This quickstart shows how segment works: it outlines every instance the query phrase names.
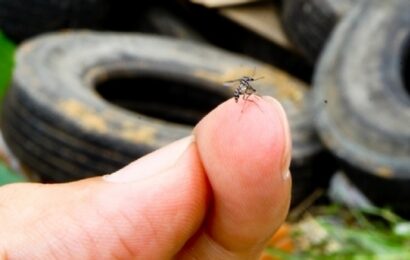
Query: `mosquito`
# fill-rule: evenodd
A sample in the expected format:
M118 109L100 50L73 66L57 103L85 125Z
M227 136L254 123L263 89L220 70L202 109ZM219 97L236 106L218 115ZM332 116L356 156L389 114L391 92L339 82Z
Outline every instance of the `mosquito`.
M239 84L235 90L234 91L233 95L236 103L237 103L241 95L246 102L251 95L256 93L256 89L251 85L251 82L258 80L263 78L264 77L254 78L251 76L243 76L243 77L233 80L227 81L223 84L226 86L230 85L230 84L238 82Z
M256 89L251 85L251 81L252 82L260 79L264 77L255 78L252 76L244 76L240 78L228 81L227 80L224 84L225 86L229 86L234 83L239 83L239 84L233 92L233 95L235 99L235 101L237 104L242 94L243 101L247 101L251 95L256 93ZM244 103L241 112L244 110L246 103ZM258 107L261 111L261 109L257 103L255 103ZM248 101L255 102L251 100L250 100Z

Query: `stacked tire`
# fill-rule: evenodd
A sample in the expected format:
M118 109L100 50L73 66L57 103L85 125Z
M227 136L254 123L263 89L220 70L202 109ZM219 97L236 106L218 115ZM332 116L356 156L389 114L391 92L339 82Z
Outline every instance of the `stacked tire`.
M342 17L346 15L358 2L362 2L363 0L287 0L283 2L282 20L283 26L289 38L302 55L312 63L315 63L323 49L334 28Z
M16 41L20 41L39 34L59 29L72 28L95 28L101 26L108 9L108 0L43 0L31 0L27 1L19 0L0 0L0 29L4 31L7 36Z
M315 102L319 112L317 116L317 128L324 144L340 159L351 179L372 201L381 206L389 206L404 214L410 214L410 155L410 94L409 90L410 56L410 2L406 0L395 0L391 1L375 0L361 3L341 22L328 43L316 71L314 86ZM325 99L326 105L322 106Z
M307 89L281 72L265 64L206 45L157 36L78 32L45 35L27 42L19 49L13 83L4 103L2 119L4 137L12 151L27 165L47 182L61 182L109 173L145 154L189 134L194 124L211 109L232 96L231 89L221 87L225 80L242 76L243 67L255 69L266 77L258 86L258 93L271 95L282 101L289 115L293 134L293 155L292 168L294 183L294 204L305 197L313 188L311 169L306 167L321 149L313 130L312 113L305 99ZM145 104L132 111L106 101L103 93L97 89L102 82L121 80L110 97L124 103ZM128 78L136 79L127 90L124 80ZM146 110L153 102L158 112ZM277 77L285 79L279 85L275 82ZM202 62L205 56L207 63ZM301 98L295 99L294 94Z

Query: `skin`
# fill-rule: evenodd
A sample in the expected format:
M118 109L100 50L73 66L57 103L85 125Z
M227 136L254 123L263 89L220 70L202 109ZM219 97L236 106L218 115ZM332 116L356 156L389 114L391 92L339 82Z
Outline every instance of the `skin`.
M0 259L197 259L257 259L262 251L265 243L285 219L289 207L291 183L289 168L291 149L288 124L282 108L278 102L269 97L255 98L250 102L228 100L208 114L196 127L191 136L175 142L140 159L111 175L62 184L13 184L0 187Z

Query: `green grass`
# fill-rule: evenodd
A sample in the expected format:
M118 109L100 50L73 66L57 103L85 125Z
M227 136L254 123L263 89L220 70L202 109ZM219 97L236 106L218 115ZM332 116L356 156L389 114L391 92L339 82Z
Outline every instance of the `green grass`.
M0 105L11 81L14 64L14 60L15 44L14 44L4 36L0 30ZM27 181L22 175L18 174L6 167L2 161L0 161L0 186L4 184L16 182Z
M2 100L11 80L14 63L14 57L15 45L9 40L0 32L0 100Z
M283 252L269 247L266 252L283 260L310 259L315 260L327 259L332 260L342 260L346 259L359 260L393 260L410 259L410 223L396 215L389 210L376 208L365 211L351 210L336 205L332 205L313 212L299 222L294 224L294 239L296 243L296 251L291 254ZM303 223L307 224L311 229L297 228Z
M0 163L0 186L11 183L20 182L27 182L28 180L23 176L13 171L7 167L2 163Z

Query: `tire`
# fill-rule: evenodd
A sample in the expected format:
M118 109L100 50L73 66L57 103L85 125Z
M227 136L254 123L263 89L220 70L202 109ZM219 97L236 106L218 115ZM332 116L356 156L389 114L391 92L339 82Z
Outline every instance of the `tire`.
M410 3L406 0L395 0L389 1L375 0L361 3L340 24L329 42L319 63L314 82L315 106L319 110L316 125L323 142L345 165L350 177L363 192L378 205L388 205L403 213L410 214L410 188L410 118L410 98L409 94L410 52Z
M286 0L283 5L282 14L282 23L286 33L291 41L301 53L308 60L312 63L315 63L334 27L341 18L358 2L363 1L364 0Z
M96 27L100 25L107 10L107 0L88 0L84 1L78 0L31 0L27 1L19 0L0 0L0 28L4 31L7 36L16 41L20 41L41 33L66 28L85 28Z
M293 169L294 187L303 186L299 194L294 194L294 201L302 199L311 189L311 172L302 167L308 164L321 148L313 132L312 115L305 99L307 86L279 70L251 59L229 53L206 45L156 36L78 32L80 33L54 34L39 37L24 44L18 51L13 85L6 97L2 118L4 137L11 150L26 164L46 181L58 182L78 179L112 172L143 155L191 133L193 125L212 108L233 95L230 89L221 87L223 82L250 73L256 68L257 74L265 76L257 85L259 95L271 94L282 102L290 119L293 136ZM138 80L129 82L130 77ZM122 104L117 106L111 103ZM151 82L161 81L157 84Z
M149 33L153 33L180 39L196 41L201 42L206 42L206 40L190 26L187 22L180 18L177 14L166 8L162 7L150 7L142 14L140 24L142 25L139 31L141 31Z

